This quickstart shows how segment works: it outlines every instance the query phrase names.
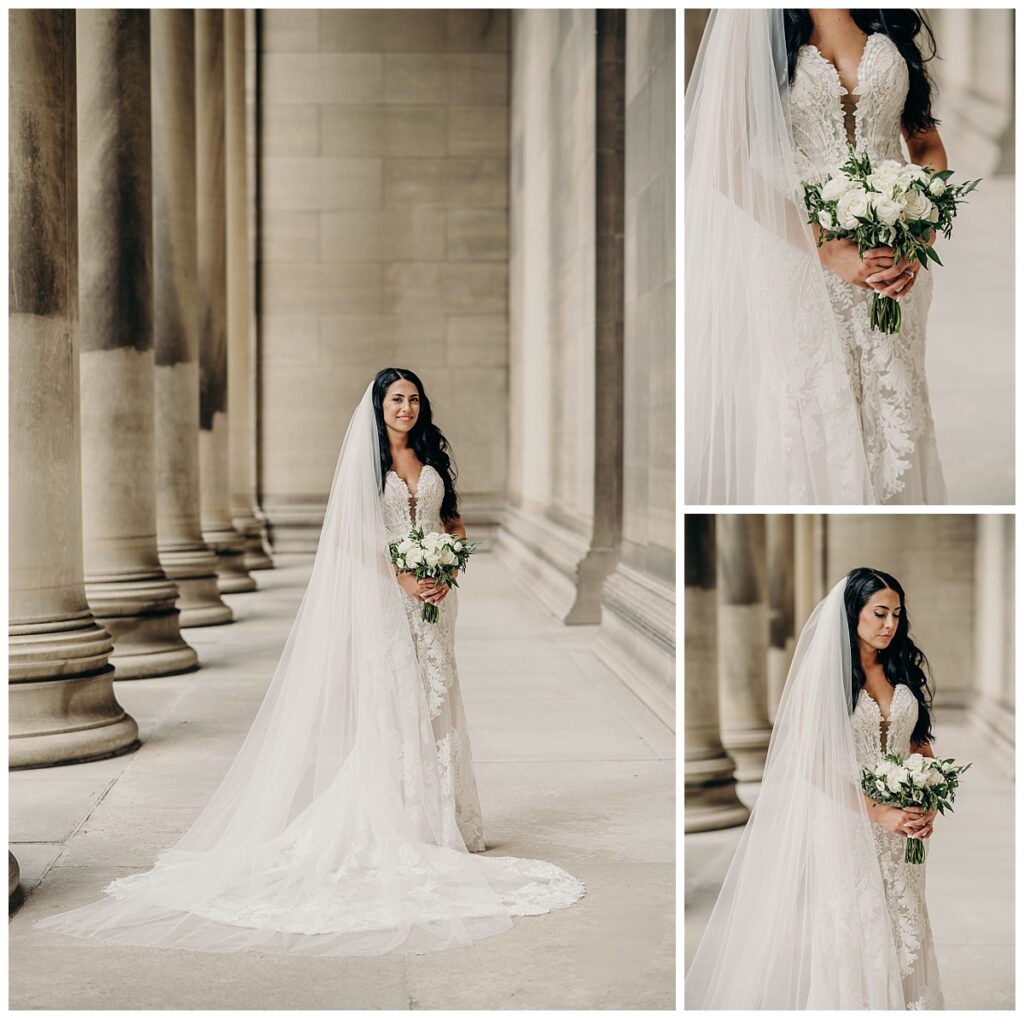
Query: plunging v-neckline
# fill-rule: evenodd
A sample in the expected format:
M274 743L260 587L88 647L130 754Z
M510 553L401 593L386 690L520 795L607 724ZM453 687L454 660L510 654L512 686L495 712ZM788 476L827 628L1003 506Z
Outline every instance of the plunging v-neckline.
M816 45L810 42L803 44L815 52L817 56L831 71L839 90L839 104L843 114L844 128L847 141L857 147L858 139L858 127L859 123L858 114L862 92L862 72L866 56L873 39L880 34L876 32L868 34L855 70L855 81L852 89L847 89L835 63L824 56ZM846 127L847 110L842 100L843 95L858 97L857 101L851 103L850 115L852 126L852 139Z
M415 489L411 488L405 480L392 469L390 471L404 486L411 499L417 499L418 492L424 469L429 465L421 464L419 472L417 476Z
M902 684L893 685L893 691L890 697L888 708L888 714L883 714L880 703L873 697L870 694L865 686L861 688L862 692L875 706L882 721L887 723L891 721L893 703L897 691Z

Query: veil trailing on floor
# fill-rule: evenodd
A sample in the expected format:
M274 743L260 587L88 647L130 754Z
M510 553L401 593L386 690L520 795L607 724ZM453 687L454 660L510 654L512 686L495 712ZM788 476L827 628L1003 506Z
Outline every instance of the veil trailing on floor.
M685 437L686 501L692 504L840 504L874 502L861 436L860 418L803 201L790 124L788 70L782 9L712 11L685 96Z
M452 800L445 791L411 636L389 557L381 503L381 471L371 383L351 419L338 460L311 577L273 678L246 739L211 800L178 843L161 854L151 870L117 879L106 886L106 899L41 920L38 927L119 944L225 952L246 950L305 955L374 955L394 950L425 951L464 943L508 929L512 917L568 906L584 893L580 881L544 861L471 856L459 837Z
M777 712L760 791L684 983L687 1009L903 1009L904 1002L900 971L876 851L862 793L850 722L852 710L851 649L844 599L845 577L817 606L802 630Z

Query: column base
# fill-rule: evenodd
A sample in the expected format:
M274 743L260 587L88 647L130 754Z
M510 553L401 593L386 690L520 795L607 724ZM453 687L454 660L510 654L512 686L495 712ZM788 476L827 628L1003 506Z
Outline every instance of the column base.
M605 580L603 591L603 613L597 639L597 650L622 680L671 730L675 731L675 602L672 588L657 579L620 563Z
M108 665L96 674L49 681L11 683L9 689L9 768L14 769L45 767L100 759L135 750L139 744L137 723L118 703L112 685L114 669Z
M245 563L245 538L232 526L219 526L202 532L203 539L217 555L216 571L218 579L218 588L221 593L243 593L257 590L256 581L248 573Z
M244 544L245 565L247 570L273 569L274 564L267 551L264 541L264 527L253 514L233 516L232 521L236 530L243 536Z
M180 613L179 626L183 628L225 624L233 621L233 611L221 599L218 583L216 554L204 544L190 547L160 547L160 561L166 573L176 584L179 592L177 607Z
M684 796L684 832L689 833L727 828L745 823L749 816L749 809L739 800L733 775L733 761L719 748L711 748L706 756L690 756L685 761Z
M96 622L91 611L87 607L72 615L49 619L12 622L9 627L9 679L12 683L23 680L37 680L94 673L106 666L113 647L110 634Z
M152 678L190 672L198 668L198 657L196 651L184 641L180 633L180 613L176 608L162 612L135 616L97 617L114 638L114 650L109 663L115 667L117 680Z
M750 782L759 783L762 779L771 733L771 729L744 730L740 731L723 729L721 734L723 746L735 763L735 780L740 783Z

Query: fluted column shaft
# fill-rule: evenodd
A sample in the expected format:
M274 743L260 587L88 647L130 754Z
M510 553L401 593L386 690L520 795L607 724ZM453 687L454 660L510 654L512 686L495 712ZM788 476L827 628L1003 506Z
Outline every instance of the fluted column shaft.
M771 731L767 710L768 625L766 587L765 519L763 515L721 514L717 519L717 540L719 607L718 630L722 732L723 744L736 762L736 777L739 782L759 781L762 775Z
M719 718L715 527L715 518L709 515L689 514L684 517L685 543L685 652L686 656L685 711L685 832L695 832L729 827L745 822L750 813L737 797L733 762L722 746L719 729Z
M248 569L266 569L273 565L263 546L263 528L255 514L255 492L250 460L253 437L253 410L251 396L252 361L250 356L252 295L249 276L248 183L246 140L246 69L245 10L231 9L224 11L225 57L227 272L228 379L230 486L230 500L233 525L245 538L245 563Z
M198 297L200 341L200 459L201 523L204 540L217 552L220 591L234 593L255 590L255 581L249 575L244 562L245 540L231 522L229 459L226 228L224 11L198 8L195 15Z
M115 699L109 656L113 648L109 633L95 621L86 599L83 572L80 419L79 415L76 100L76 34L73 10L13 9L9 16L9 573L9 763L14 768L50 765L107 756L135 746L139 730Z
M154 299L158 546L161 564L178 586L182 627L231 622L232 611L221 599L218 586L216 553L203 541L200 522L199 453L199 348L196 309L196 206L194 13L190 10L154 9L151 13L153 116Z
M79 164L80 297L82 398L83 512L86 594L96 616L113 635L118 679L164 675L196 668L197 656L180 636L176 586L160 567L156 536L156 479L154 401L150 43L148 10L83 10L78 12Z

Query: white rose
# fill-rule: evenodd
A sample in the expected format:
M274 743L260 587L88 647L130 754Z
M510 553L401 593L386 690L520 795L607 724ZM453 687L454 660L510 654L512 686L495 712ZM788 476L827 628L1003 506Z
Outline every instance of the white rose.
M431 551L429 551L424 554L424 560L427 566L432 569L438 565L439 561L439 553Z
M441 564L447 566L453 565L458 561L457 557L451 548L445 548L440 552L439 559Z
M893 188L899 184L899 179L896 174L884 172L878 172L870 174L867 181L876 189L884 195L888 196L892 194Z
M444 542L444 537L438 532L430 532L423 538L423 546L427 549L435 549Z
M834 222L830 213L826 210L821 210L817 216L818 223L826 230L832 230L834 226Z
M912 189L902 197L902 201L905 219L908 221L923 220L927 218L932 208L932 204L923 193L916 189Z
M908 756L903 763L905 767L913 771L922 771L926 769L925 758L919 753L915 753Z
M937 223L939 218L939 212L938 208L935 204L931 203L927 219L932 223Z
M936 768L930 768L926 775L926 787L933 787L942 783L944 779L940 771Z
M927 181L930 175L921 167L915 164L908 164L899 170L898 176L902 186L906 188L916 181Z
M929 193L937 197L942 195L946 189L946 182L941 178L937 176L930 181L928 188Z
M876 172L897 173L903 168L903 164L896 160L889 159L881 162L875 168Z
M835 201L855 186L854 182L843 174L839 173L828 180L822 187L821 192L822 198L826 201Z
M886 787L885 783L881 780L876 780L875 785L876 789L880 792L886 792Z
M843 229L851 230L856 229L859 224L857 217L867 217L869 202L867 193L860 187L847 192L839 200L836 211L839 224Z
M892 762L886 760L878 764L875 769L875 774L882 777L887 777L895 767Z
M880 221L888 226L892 226L899 218L902 211L902 206L898 201L879 195L873 196L872 205Z
M890 791L894 793L899 792L901 788L907 781L909 774L905 768L894 768L888 777L887 784Z
M910 778L913 785L918 788L924 787L926 785L928 776L924 771L915 771L911 773Z
M413 541L407 537L397 544L397 548L398 552L404 555L414 547Z
M423 563L424 559L424 553L422 549L415 547L408 552L405 556L406 564L413 569Z

